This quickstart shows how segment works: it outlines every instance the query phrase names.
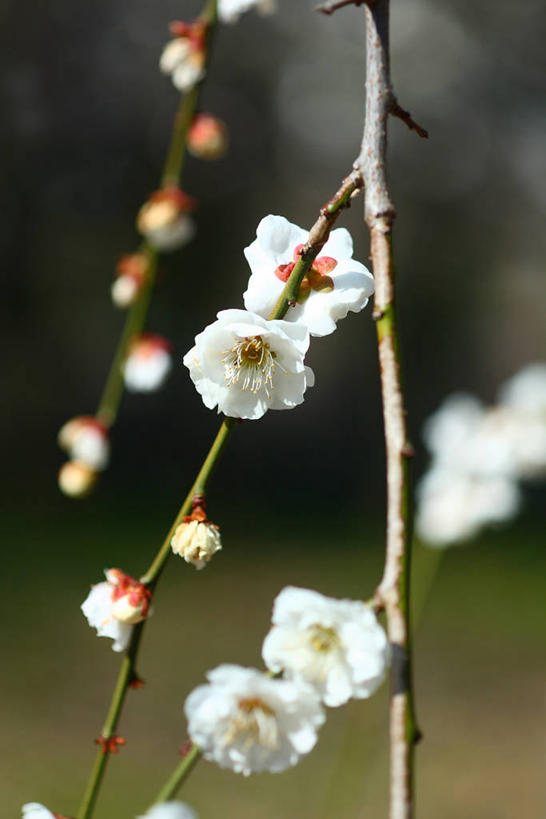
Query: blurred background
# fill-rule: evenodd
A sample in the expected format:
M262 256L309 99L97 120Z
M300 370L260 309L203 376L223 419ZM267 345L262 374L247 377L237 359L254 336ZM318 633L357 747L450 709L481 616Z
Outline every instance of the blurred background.
M280 0L278 14L265 20L252 12L218 32L201 106L225 119L232 146L226 158L212 164L188 159L182 187L200 201L197 237L187 248L163 259L148 328L171 338L177 364L160 394L126 397L113 436L113 460L92 497L76 503L59 495L55 476L63 459L54 440L65 419L95 410L124 317L111 306L109 290L116 259L136 247L136 210L157 184L178 94L156 66L172 19L190 19L201 8L199 2L126 0L26 5L7 0L2 3L0 178L5 382L1 433L4 552L2 700L5 707L1 774L7 816L18 816L21 803L35 799L68 816L76 811L119 662L107 640L96 640L77 608L106 565L139 575L169 527L217 427L217 417L204 409L180 359L220 308L240 307L249 272L242 253L264 214L277 213L308 227L350 167L359 147L364 103L363 9L348 8L329 18L313 13L315 2ZM541 1L462 4L449 0L392 0L392 74L399 100L431 134L425 142L393 120L390 133L390 174L398 215L394 234L409 424L417 445L423 421L449 392L463 389L493 403L499 384L527 362L545 358L545 215L544 88L546 12ZM225 549L203 573L170 561L139 664L148 686L130 696L120 730L129 743L112 763L96 817L131 817L143 810L169 771L186 733L181 703L207 670L224 661L257 664L273 598L285 584L307 585L334 596L368 597L381 574L384 506L383 442L374 330L370 308L341 322L335 335L314 341L308 357L318 383L295 413L269 413L261 423L238 427L213 484L208 512L222 528ZM425 741L419 751L418 796L421 817L509 819L542 815L544 802L539 763L543 741L537 717L542 677L541 574L544 570L544 486L525 489L525 509L517 521L445 556L439 568L437 553L417 548L415 579L420 620L416 643L417 701ZM288 774L244 779L201 762L183 794L204 817L361 817L386 815L386 689L371 701L332 711L316 751ZM339 221L353 232L357 259L369 258L360 202ZM426 467L426 454L418 447L416 475Z

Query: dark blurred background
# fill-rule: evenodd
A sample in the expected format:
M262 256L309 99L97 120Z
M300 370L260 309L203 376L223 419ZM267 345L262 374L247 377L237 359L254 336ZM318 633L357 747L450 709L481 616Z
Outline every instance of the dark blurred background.
M168 528L217 427L217 417L204 409L180 359L219 309L240 306L249 272L242 253L264 214L276 213L309 227L358 153L364 102L363 10L348 8L329 18L313 13L315 2L280 0L278 15L265 19L251 13L219 31L201 106L226 120L232 146L226 158L213 164L188 159L182 187L200 201L197 239L163 261L148 328L172 339L177 363L161 394L125 397L113 438L112 462L93 497L81 502L67 501L56 488L58 429L69 416L94 412L123 322L108 293L118 255L136 248L135 211L157 184L178 94L156 66L172 19L190 19L200 3L111 0L87 4L62 1L29 5L4 0L2 8L0 175L5 381L2 424L5 567L5 670L7 815L16 816L21 802L37 798L57 812L75 812L117 665L107 641L93 638L77 607L105 565L140 573ZM399 100L431 134L425 142L393 120L390 135L390 174L398 215L395 231L400 316L410 427L417 443L423 421L449 391L464 389L493 402L499 384L528 361L544 358L546 177L544 87L546 12L541 1L460 4L450 0L392 2L392 74ZM175 746L185 738L180 703L206 670L224 661L257 663L273 597L286 583L301 583L338 596L366 597L379 579L384 505L383 444L374 330L370 308L341 322L335 335L314 341L308 358L318 381L300 408L239 427L215 479L208 511L223 528L225 550L202 575L183 565L170 566L143 655L142 712L129 707L122 731L132 739L107 783L102 816L132 816L144 807L170 766ZM536 704L541 660L538 656L544 489L528 487L523 516L514 524L446 557L424 612L417 662L425 735L420 783L423 816L507 819L540 815ZM303 817L384 815L384 692L374 702L335 711L315 755L285 777L244 780L203 765L189 787L202 816ZM369 258L360 200L339 222L351 230L359 260ZM417 555L422 599L437 558L424 550ZM166 661L180 675L175 684L160 668ZM415 470L423 470L427 457L419 450ZM317 777L324 784L305 801Z

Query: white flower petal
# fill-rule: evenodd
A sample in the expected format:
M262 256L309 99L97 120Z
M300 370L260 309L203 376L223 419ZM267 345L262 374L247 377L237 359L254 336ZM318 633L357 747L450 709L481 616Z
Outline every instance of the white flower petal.
M197 819L197 815L194 810L184 803L177 801L169 801L157 804L151 807L143 816L137 817L137 819Z

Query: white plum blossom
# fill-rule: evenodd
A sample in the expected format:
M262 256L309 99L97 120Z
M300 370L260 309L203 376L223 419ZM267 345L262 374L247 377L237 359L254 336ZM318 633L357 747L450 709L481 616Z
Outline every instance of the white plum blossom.
M172 366L172 362L170 352L171 346L168 341L160 336L151 334L141 334L131 343L127 357L123 365L123 373L125 385L128 390L134 392L152 392L162 386Z
M262 14L271 14L276 10L277 6L276 0L218 0L218 15L220 20L225 23L232 23L237 21L242 14L254 7Z
M326 336L334 331L338 320L346 317L349 311L358 312L364 308L374 291L373 276L364 265L352 258L353 248L352 238L346 229L340 228L332 231L321 252L304 278L300 287L298 303L289 309L286 320L303 324L313 336ZM290 222L282 216L270 215L261 220L256 233L257 239L243 251L252 271L244 297L244 304L247 309L267 318L275 306L299 256L299 251L308 239L308 232Z
M42 804L33 802L34 803L27 803L22 806L22 819L63 819L57 815L53 813Z
M198 819L197 815L194 810L184 803L177 801L167 801L153 806L143 815L136 819Z
M155 249L165 252L173 251L187 244L193 237L195 233L195 225L188 213L194 209L195 205L193 198L176 188L166 188L153 193L141 208L137 216L137 229Z
M524 367L503 385L500 390L500 402L504 405L516 410L539 414L544 417L546 413L546 362L532 362Z
M72 459L81 463L96 471L105 469L109 461L110 447L106 428L94 416L78 416L65 423L58 434L58 443L61 449L67 453Z
M58 475L58 484L61 491L69 497L85 497L93 489L98 477L98 473L84 463L76 461L68 461L60 467Z
M190 376L208 409L216 407L227 416L255 420L262 417L268 409L290 409L302 403L305 390L314 384L314 372L304 364L304 357L309 345L309 333L302 325L280 320L267 321L260 316L243 310L233 309L219 312L216 321L195 337L195 345L185 356L183 361L190 371Z
M142 584L117 569L104 570L107 580L93 586L81 608L91 627L96 628L98 637L104 636L115 640L112 647L115 652L123 651L127 648L132 632L132 626L144 620L149 614L149 602L151 595L148 589Z
M184 92L188 91L205 76L205 70L206 52L205 48L206 26L203 22L186 23L177 21L171 24L170 28L175 38L169 41L163 50L160 59L160 71L166 75L171 75L172 82L177 89Z
M196 688L187 698L185 705L189 736L202 751L205 757L221 766L246 775L261 771L279 772L296 764L301 756L311 751L317 740L317 731L326 718L314 687L295 681L274 679L255 669L225 664L206 674L209 682Z
M416 518L416 530L420 538L428 544L434 546L443 546L473 538L484 525L501 523L513 517L517 512L521 502L519 490L516 483L504 476L477 476L436 467L430 470L421 481L417 488L418 504Z
M367 698L374 693L384 678L390 657L388 639L373 610L363 602L329 598L309 589L286 587L275 599L272 620L272 628L264 640L262 654L266 666L273 672L284 671L285 678L305 681L312 685L327 706L340 706L352 698Z

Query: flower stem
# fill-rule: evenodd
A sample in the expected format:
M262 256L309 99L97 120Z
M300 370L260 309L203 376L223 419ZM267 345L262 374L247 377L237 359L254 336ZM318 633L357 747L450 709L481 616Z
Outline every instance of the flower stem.
M193 769L196 764L201 757L201 752L198 746L192 743L189 749L175 768L173 772L157 795L154 805L171 799L175 796L186 778Z

